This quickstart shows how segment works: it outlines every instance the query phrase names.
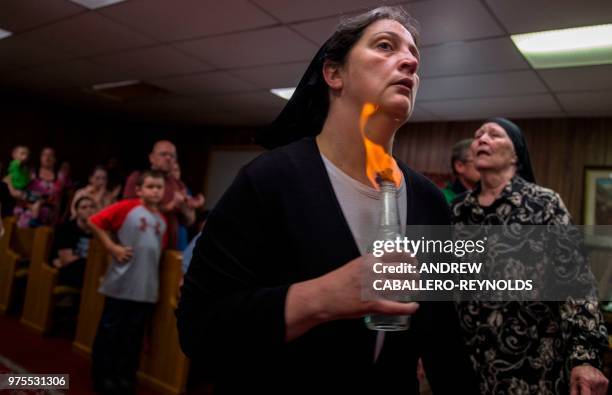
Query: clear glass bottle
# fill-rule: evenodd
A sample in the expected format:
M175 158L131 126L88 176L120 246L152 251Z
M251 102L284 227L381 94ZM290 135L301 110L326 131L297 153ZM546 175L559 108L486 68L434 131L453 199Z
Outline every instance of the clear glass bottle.
M398 238L403 238L397 201L397 189L392 181L382 181L379 185L382 193L380 223L374 238L367 248L368 253L372 252L374 240L390 240L394 241ZM370 329L381 331L400 331L409 329L410 325L410 316L378 315L369 315L365 317L366 326Z

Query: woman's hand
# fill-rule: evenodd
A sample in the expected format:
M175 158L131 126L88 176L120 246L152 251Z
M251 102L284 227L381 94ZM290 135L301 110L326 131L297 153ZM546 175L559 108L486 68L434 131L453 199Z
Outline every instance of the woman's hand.
M315 326L327 321L357 318L370 314L399 315L410 315L415 313L419 307L417 303L405 303L389 300L364 300L364 287L371 286L366 279L372 277L372 266L375 260L370 254L355 259L341 267L316 279L293 284L288 291L285 308L286 332L286 341L292 340L300 336ZM401 262L410 262L411 258L407 254Z
M571 390L570 395L603 395L607 394L608 380L600 370L588 365L575 366L571 371L570 386Z

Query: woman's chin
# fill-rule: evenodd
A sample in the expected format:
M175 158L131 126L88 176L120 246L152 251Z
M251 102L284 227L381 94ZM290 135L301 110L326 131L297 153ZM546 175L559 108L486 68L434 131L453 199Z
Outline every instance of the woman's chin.
M387 114L391 118L401 124L403 124L408 121L412 113L413 109L410 103L395 102L381 107L381 111Z

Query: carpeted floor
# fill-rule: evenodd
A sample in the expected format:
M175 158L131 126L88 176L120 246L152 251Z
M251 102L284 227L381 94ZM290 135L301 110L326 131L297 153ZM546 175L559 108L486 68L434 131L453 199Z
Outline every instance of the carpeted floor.
M19 319L13 315L0 315L0 372L7 370L11 372L25 372L41 374L52 373L70 374L70 390L56 391L55 394L74 394L83 395L94 394L91 388L91 383L89 371L90 365L89 361L73 352L71 339L60 336L52 336L44 337L32 332L19 323ZM158 393L141 386L138 391L138 395L158 395ZM2 394L10 392L0 390Z

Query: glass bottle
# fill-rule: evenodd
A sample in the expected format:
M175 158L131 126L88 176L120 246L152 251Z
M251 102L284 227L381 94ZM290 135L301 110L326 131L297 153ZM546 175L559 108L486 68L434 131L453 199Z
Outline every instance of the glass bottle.
M379 185L382 193L380 223L374 238L367 248L367 253L372 253L373 247L374 240L391 240L395 242L396 239L403 237L401 230L400 218L397 201L397 189L392 181L381 181ZM400 331L409 329L410 323L410 316L384 315L369 315L365 317L366 326L370 329L381 331Z

